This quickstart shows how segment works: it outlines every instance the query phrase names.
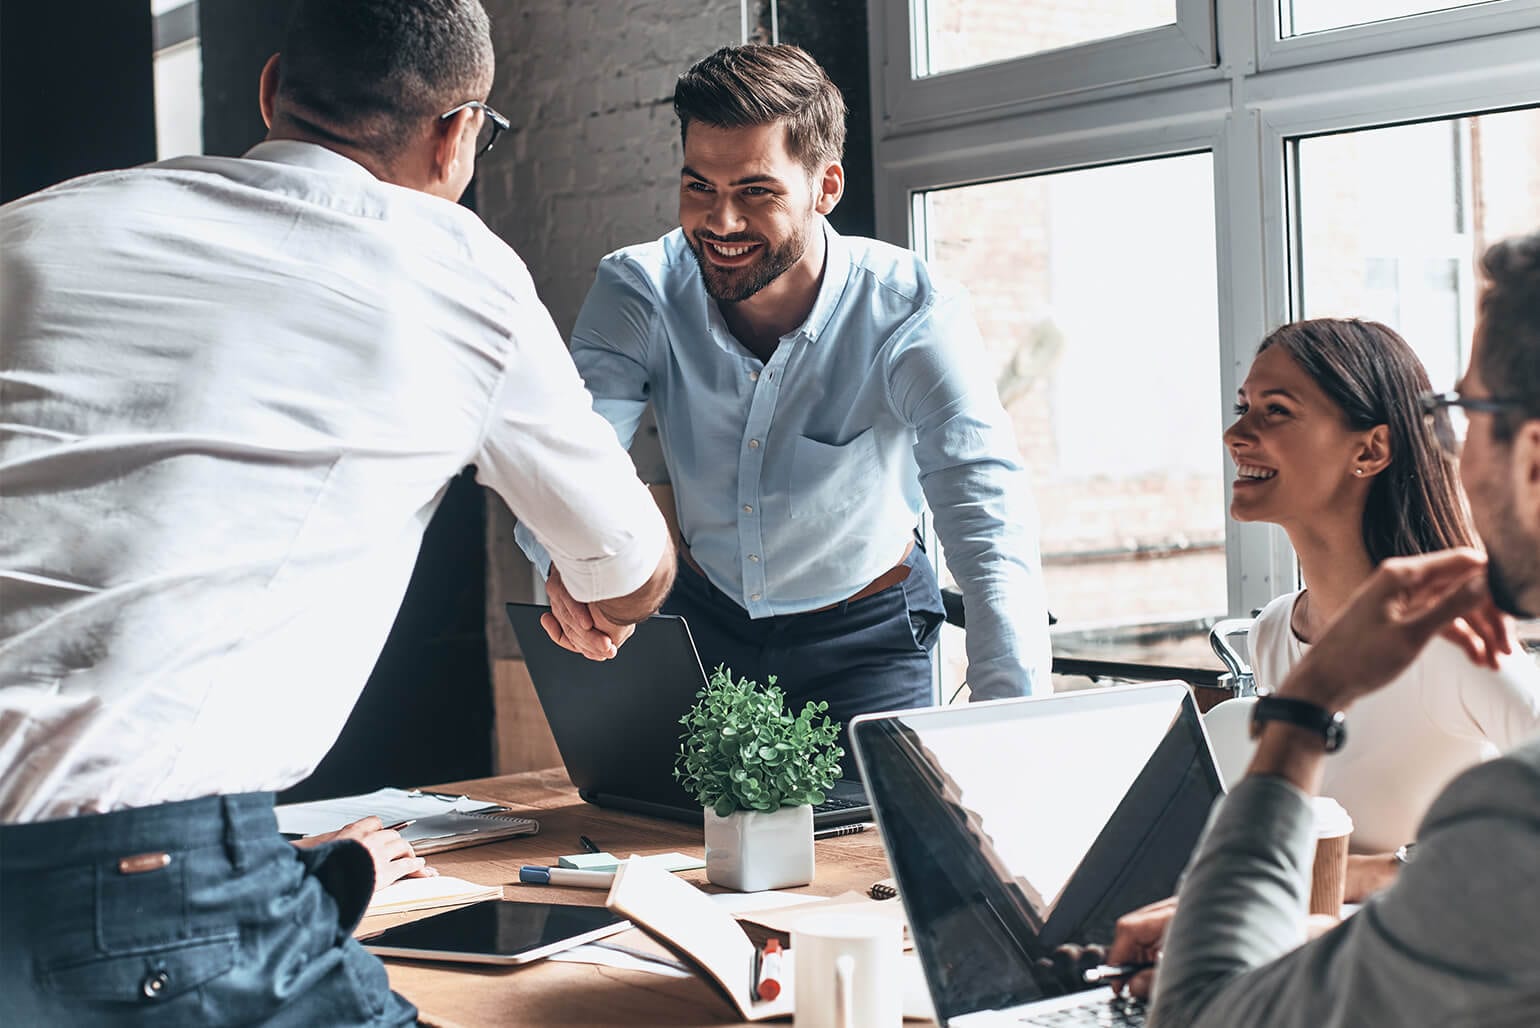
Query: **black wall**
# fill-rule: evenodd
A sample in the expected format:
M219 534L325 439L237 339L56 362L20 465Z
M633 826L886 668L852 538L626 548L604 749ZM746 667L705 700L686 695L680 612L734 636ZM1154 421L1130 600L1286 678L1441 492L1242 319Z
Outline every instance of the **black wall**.
M154 161L156 149L153 97L152 24L149 3L118 0L5 0L0 5L0 204L81 174Z
M867 0L778 0L775 12L780 41L803 47L819 62L842 93L849 109L844 164L846 172L846 192L838 206L828 220L840 234L875 237L874 159L872 142ZM769 42L771 29L769 3L761 3L758 39Z

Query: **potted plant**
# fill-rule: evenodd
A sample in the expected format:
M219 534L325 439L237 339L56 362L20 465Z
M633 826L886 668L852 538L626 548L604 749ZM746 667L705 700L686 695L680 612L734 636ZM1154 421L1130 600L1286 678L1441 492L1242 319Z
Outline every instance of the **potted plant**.
M712 883L745 892L808 884L813 878L812 808L840 776L843 749L836 744L838 725L825 715L828 703L811 701L794 717L785 705L784 694L771 676L765 688L743 677L735 683L730 672L719 665L692 708L679 720L684 729L674 774L676 778L704 807L707 877Z

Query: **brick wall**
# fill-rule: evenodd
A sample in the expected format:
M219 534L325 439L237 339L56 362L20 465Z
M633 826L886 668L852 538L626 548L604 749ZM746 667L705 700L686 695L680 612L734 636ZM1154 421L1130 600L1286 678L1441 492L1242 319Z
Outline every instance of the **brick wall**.
M487 0L498 61L491 103L511 119L511 132L483 161L476 181L478 209L486 221L525 258L540 293L564 334L571 329L600 257L619 246L658 237L677 224L678 132L671 105L674 81L689 64L719 46L740 41L741 4L723 0Z
M474 187L480 216L527 262L538 291L564 336L569 334L601 257L620 246L657 238L677 225L677 175L682 152L671 104L674 81L687 66L719 46L741 41L743 8L738 0L484 0L492 25L497 64L491 104L509 117L513 127L480 163ZM512 541L512 518L500 502L489 503L488 640L494 660L518 652L501 612L502 600L532 599L531 571ZM661 460L645 428L634 451L644 478L656 480Z

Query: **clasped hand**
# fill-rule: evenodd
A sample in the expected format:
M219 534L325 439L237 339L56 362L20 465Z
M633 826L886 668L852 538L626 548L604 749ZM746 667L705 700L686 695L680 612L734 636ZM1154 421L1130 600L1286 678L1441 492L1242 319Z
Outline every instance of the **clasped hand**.
M574 599L561 581L559 573L553 564L545 586L552 612L542 615L541 624L553 641L564 648L593 660L607 660L616 656L619 646L634 632L634 626L616 624L605 617L596 604L585 603Z

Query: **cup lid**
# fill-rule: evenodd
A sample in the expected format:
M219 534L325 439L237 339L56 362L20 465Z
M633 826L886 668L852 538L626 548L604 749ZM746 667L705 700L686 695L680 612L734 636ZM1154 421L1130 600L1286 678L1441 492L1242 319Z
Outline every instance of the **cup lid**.
M1350 834L1353 829L1353 820L1343 806L1332 797L1318 796L1313 798L1316 834L1317 838L1331 838Z

